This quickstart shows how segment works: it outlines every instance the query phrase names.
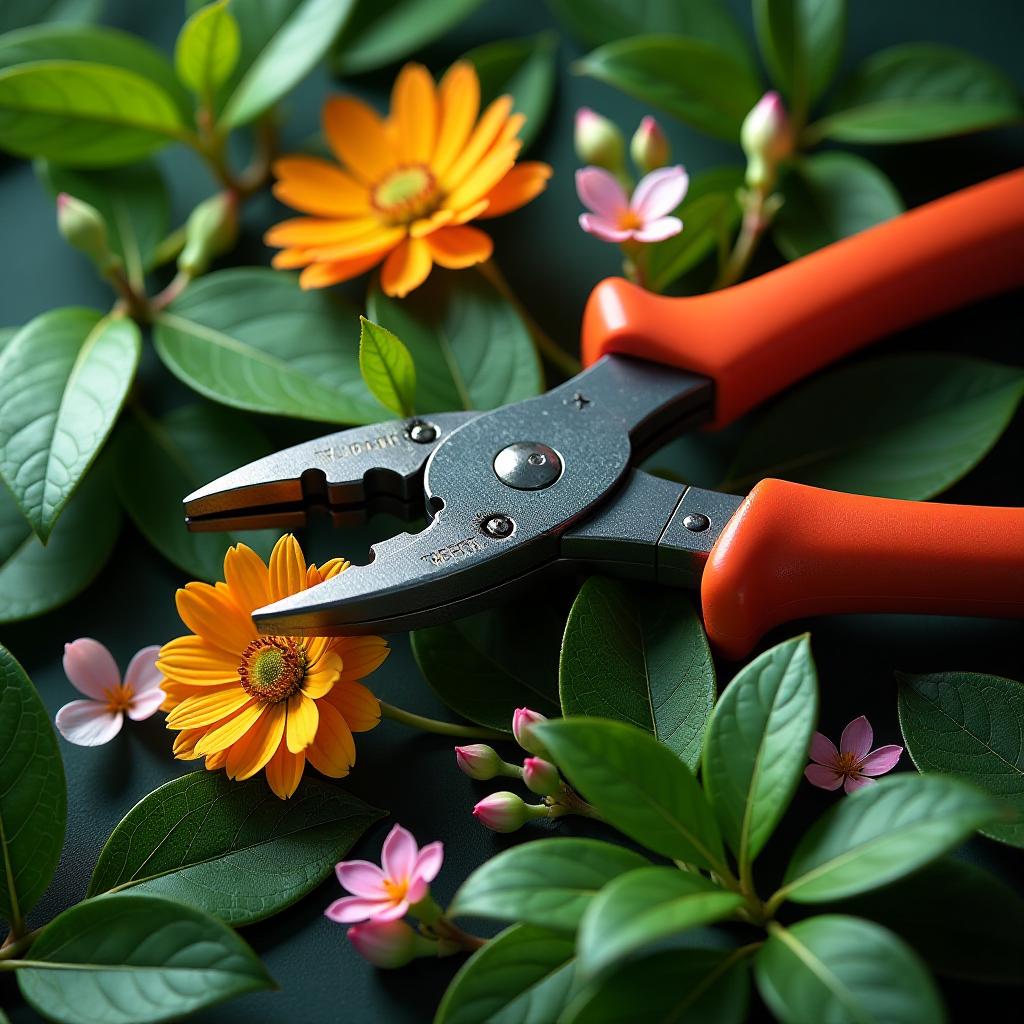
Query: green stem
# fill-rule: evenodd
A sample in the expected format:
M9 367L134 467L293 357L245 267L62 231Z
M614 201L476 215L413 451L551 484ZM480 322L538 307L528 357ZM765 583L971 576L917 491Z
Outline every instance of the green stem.
M440 735L469 738L504 740L509 739L505 734L487 728L441 721L416 714L381 701L379 701L382 717L387 718L413 728Z
M727 287L738 282L745 272L768 225L770 219L765 216L765 194L759 189L748 189L741 228L733 248L725 262L721 267L711 290L717 290Z
M159 267L177 258L186 243L186 225L182 224L165 237L156 247L153 254L152 267Z
M43 928L38 928L4 945L0 950L0 970L4 961L15 960L22 953L29 949L42 932Z

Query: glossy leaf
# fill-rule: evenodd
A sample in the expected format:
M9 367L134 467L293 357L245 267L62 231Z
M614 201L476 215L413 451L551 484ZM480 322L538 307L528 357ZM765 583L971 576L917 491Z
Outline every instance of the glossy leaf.
M135 323L123 316L106 316L84 308L66 308L41 315L26 325L5 349L0 364L0 473L35 533L45 544L69 499L93 463L114 424L134 376L141 349L141 335Z
M541 369L526 325L516 309L481 274L467 271L443 271L435 268L427 282L402 301L387 297L375 285L367 300L368 316L400 337L411 353L417 369L416 409L422 413L463 409L489 409L538 394L542 389Z
M755 859L781 819L801 779L807 762L807 752L818 714L817 677L807 634L782 643L763 653L745 666L725 689L711 717L703 755L702 780L725 839L745 867Z
M839 92L827 116L809 128L812 136L857 143L894 143L924 140L982 130L1018 122L1024 115L1024 105L1015 84L998 68L956 48L927 43L909 43L874 53L856 70Z
M6 33L24 27L47 21L77 23L92 20L100 14L104 0L19 0L18 3L3 4L0 8L0 33Z
M163 898L136 894L123 894L76 904L52 921L32 946L32 962L48 964L45 968L19 969L17 976L23 997L36 1011L61 1024L145 1024L177 1017L242 994L274 987L274 983L248 944L222 922L195 909Z
M434 1024L531 1024L535 1022L556 1020L576 988L573 938L528 925L515 925L501 933L476 952L460 969L447 989L434 1018Z
M333 71L341 76L365 72L396 62L442 36L469 16L480 6L483 0L356 0L355 7L337 42L332 62Z
M902 213L905 207L892 182L877 167L861 157L837 151L812 155L800 161L784 182L785 201L773 225L772 236L779 249L787 259L793 260L839 240L857 233Z
M84 589L102 569L112 551L120 530L121 515L109 476L104 467L96 467L89 475L67 507L45 546L34 535L20 510L4 488L0 486L0 623L15 622L34 617L66 603Z
M212 97L215 91L232 73L238 61L241 45L239 26L228 6L228 0L218 0L201 8L189 17L178 36L175 49L175 65L179 78L202 99Z
M7 327L3 328L0 328L0 352L1 354L8 344L16 335L21 328L16 327Z
M952 774L983 789L999 800L1004 807L1006 820L994 822L981 828L986 836L1024 848L1024 685L1018 681L980 673L952 672L922 676L900 675L899 710L901 729L912 759L920 771Z
M388 412L369 395L358 369L358 315L324 292L302 292L293 276L263 268L239 268L216 272L198 280L155 319L155 345L159 356L172 373L197 392L223 404L256 412L337 423L368 423L387 418Z
M648 863L641 855L611 843L581 838L552 838L528 843L503 851L474 871L459 888L448 910L450 915L491 918L534 925L558 931L574 931L595 895L612 880L643 867Z
M778 895L797 902L813 903L837 899L876 888L907 874L938 857L969 837L975 830L998 817L1000 809L990 797L970 786L938 775L901 774L887 778L843 798L811 827L798 845L790 861Z
M22 931L25 917L49 885L59 861L64 838L67 805L65 777L57 740L46 709L23 668L4 647L0 644L0 917L18 932Z
M582 919L577 940L578 969L583 976L593 976L646 948L686 930L727 918L745 902L738 893L725 890L697 873L685 872L673 867L644 867L621 876L610 883L592 900Z
M929 353L909 353L877 357L832 371L787 394L756 422L741 445L724 488L743 491L766 476L856 493L917 500L933 497L956 482L984 457L1010 421L1024 393L1024 374L1018 369L960 355ZM863 395L871 395L871 417L863 416Z
M578 718L544 723L536 728L537 734L573 787L583 795L611 825L656 853L725 874L721 836L709 805L691 771L670 749L639 729L620 722Z
M272 530L230 532L191 532L185 527L182 499L204 483L270 452L271 444L248 419L218 407L200 404L179 407L160 419L137 414L122 425L115 448L115 474L118 493L124 507L138 529L158 551L192 578L214 582L223 579L223 558L229 546L245 542L266 560L279 533Z
M946 1017L937 989L918 957L893 934L873 923L853 917L830 915L806 919L788 929L776 926L755 959L755 973L759 990L774 1015L784 1024L805 1024L809 1021L903 1024L942 1024Z
M635 99L663 110L702 132L731 141L737 139L743 119L761 96L761 87L753 71L713 44L689 37L644 35L605 44L582 59L578 66L580 72L613 86Z
M413 414L416 386L416 371L411 354L402 341L390 331L360 316L361 327L359 349L359 359L360 371L368 389L381 404L404 418Z
M682 591L653 585L629 584L594 576L583 584L570 613L561 650L559 689L563 714L608 718L629 723L651 733L695 770L699 761L705 726L715 699L715 671L707 639L690 600Z
M531 38L508 39L485 44L466 53L463 58L474 65L481 81L481 109L502 94L509 94L514 98L513 112L524 114L527 120L519 134L525 151L537 136L547 116L555 89L557 37L554 33L546 32Z

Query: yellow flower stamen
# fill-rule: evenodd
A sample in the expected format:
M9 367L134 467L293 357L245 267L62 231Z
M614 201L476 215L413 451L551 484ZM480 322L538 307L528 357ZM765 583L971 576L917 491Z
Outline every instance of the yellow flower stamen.
M437 208L442 197L433 174L425 165L407 165L394 170L374 187L371 194L371 201L374 208L391 224L405 224L430 214Z
M835 772L844 775L854 775L858 773L860 764L859 760L854 753L848 752L840 752L834 767Z
M390 899L396 903L405 898L408 890L408 880L396 881L386 877L381 884Z
M107 701L107 710L114 712L124 712L128 710L134 697L134 692L131 686L124 684L118 684L116 686L104 689L103 693Z
M274 704L287 699L299 690L305 676L307 662L305 648L289 638L277 637L261 637L249 643L243 652L238 671L239 678L242 688L253 697L266 704Z

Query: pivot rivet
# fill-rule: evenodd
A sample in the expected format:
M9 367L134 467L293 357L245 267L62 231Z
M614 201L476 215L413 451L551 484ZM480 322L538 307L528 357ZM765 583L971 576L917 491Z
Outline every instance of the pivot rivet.
M421 420L416 420L411 422L407 428L407 435L412 442L424 444L431 443L437 439L438 431L434 425Z
M507 516L498 514L487 518L484 522L482 528L484 533L496 539L503 539L508 537L514 532L515 526L514 522Z
M710 519L705 515L698 513L693 513L687 515L683 520L683 526L689 531L697 533L705 531L710 527Z
M539 490L547 487L556 482L562 474L563 464L560 456L554 449L543 443L531 441L511 444L502 449L495 457L493 467L496 476L508 486L520 490Z

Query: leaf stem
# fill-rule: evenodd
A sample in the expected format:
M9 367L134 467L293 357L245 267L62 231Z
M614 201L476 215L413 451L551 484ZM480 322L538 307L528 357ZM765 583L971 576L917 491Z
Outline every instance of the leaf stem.
M768 193L759 188L749 188L744 192L742 224L734 246L720 269L711 290L718 290L737 283L743 276L763 236L781 205L781 196Z
M382 717L387 718L413 728L440 735L468 738L503 740L508 739L507 735L492 729L465 724L446 722L419 715L394 706L383 701L379 701Z
M9 939L5 945L0 949L0 969L4 969L2 965L6 961L15 960L22 953L28 950L44 929L40 927L15 939Z

